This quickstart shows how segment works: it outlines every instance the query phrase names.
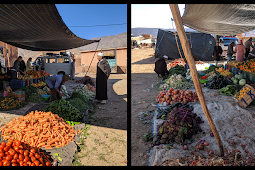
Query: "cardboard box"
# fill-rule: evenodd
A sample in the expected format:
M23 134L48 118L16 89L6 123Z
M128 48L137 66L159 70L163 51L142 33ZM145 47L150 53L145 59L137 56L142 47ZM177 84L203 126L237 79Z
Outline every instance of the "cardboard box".
M238 99L238 104L242 107L246 108L255 98L255 89L249 85L247 84L242 88L247 87L251 88L249 89L251 90L247 92L245 96L244 94L244 97L239 100Z

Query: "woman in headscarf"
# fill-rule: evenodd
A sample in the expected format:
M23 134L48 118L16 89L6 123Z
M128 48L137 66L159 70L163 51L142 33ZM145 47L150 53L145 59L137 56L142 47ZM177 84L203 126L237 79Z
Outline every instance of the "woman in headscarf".
M240 39L239 44L237 44L234 51L236 52L236 61L243 62L244 60L244 56L246 52L245 46L243 45L243 41L241 40Z
M107 80L110 75L111 71L108 61L104 58L102 53L99 53L97 58L99 62L97 64L96 84L96 95L95 99L96 99L103 104L105 104L107 99L108 99L107 94Z

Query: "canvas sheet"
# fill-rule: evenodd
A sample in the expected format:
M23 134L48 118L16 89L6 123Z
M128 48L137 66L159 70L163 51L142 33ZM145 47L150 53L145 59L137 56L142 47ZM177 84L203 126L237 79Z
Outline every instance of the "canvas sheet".
M220 137L222 141L223 147L227 149L235 149L228 143L227 139L236 142L236 148L240 150L243 154L245 150L241 147L241 143L246 144L246 149L250 152L255 153L255 122L253 116L254 105L248 109L242 109L232 97L217 94L218 90L214 90L203 87L203 90L207 104L208 109L212 117L216 127L219 132ZM193 103L194 108L194 112L205 122L200 125L204 133L193 135L194 142L188 145L189 150L183 150L182 145L176 144L170 149L167 144L152 147L149 162L149 166L156 166L160 164L164 161L171 158L176 159L180 156L190 156L190 152L194 151L194 147L197 147L200 140L204 139L211 144L203 150L198 152L208 156L206 149L211 149L219 153L219 149L215 138L210 136L210 127L202 110L200 103ZM155 112L153 133L156 135L158 130L157 127L158 124L162 123L163 120L155 119L157 112ZM195 88L190 90L195 91Z

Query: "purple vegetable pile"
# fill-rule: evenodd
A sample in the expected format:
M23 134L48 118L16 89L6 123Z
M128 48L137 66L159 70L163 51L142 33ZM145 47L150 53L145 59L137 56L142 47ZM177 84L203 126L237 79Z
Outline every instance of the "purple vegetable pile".
M158 133L153 143L154 145L165 144L176 142L180 144L183 144L186 139L191 139L193 135L197 134L198 132L202 132L200 125L203 122L199 116L198 117L196 113L193 113L193 109L190 108L187 103L187 105L182 106L177 108L176 106L171 112L167 114L167 120L165 120L162 124L158 125Z

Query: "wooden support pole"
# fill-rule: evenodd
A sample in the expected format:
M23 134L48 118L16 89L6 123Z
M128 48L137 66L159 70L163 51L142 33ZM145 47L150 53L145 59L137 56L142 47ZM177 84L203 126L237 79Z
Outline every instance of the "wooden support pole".
M202 89L199 79L198 73L196 69L195 63L189 44L183 25L180 14L179 9L177 4L169 4L174 20L179 37L182 47L185 57L189 65L190 70L191 74L195 87L196 91L204 113L212 131L219 147L220 151L220 156L222 156L224 155L223 146L221 140L214 123L210 114L207 107Z

